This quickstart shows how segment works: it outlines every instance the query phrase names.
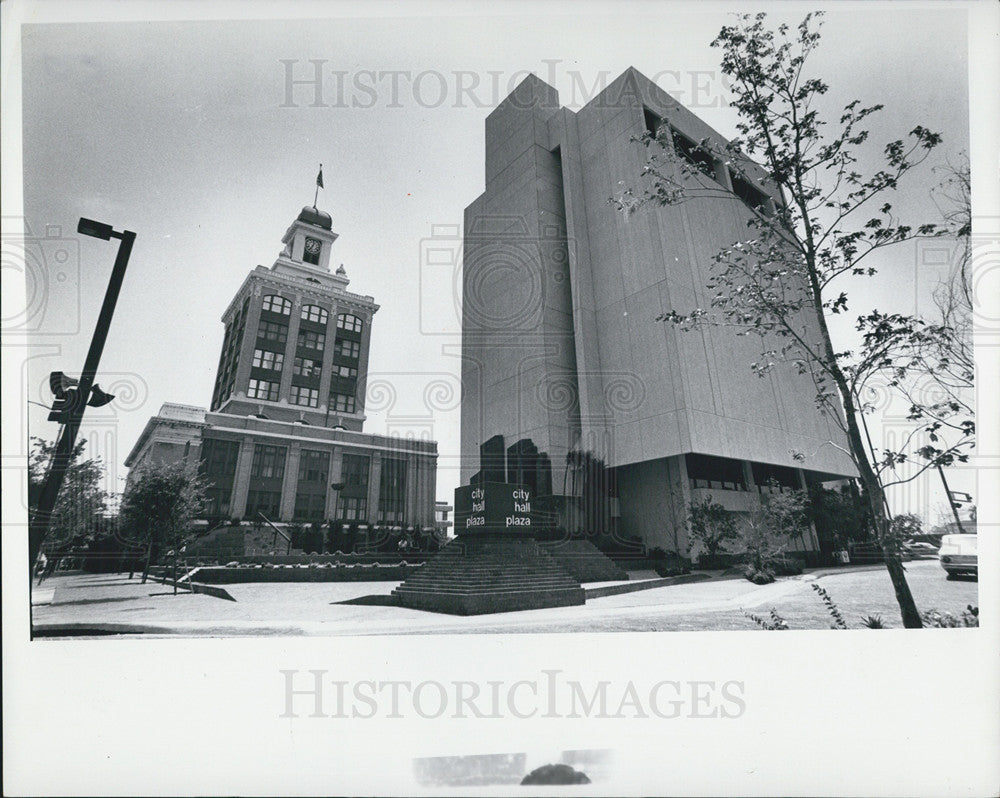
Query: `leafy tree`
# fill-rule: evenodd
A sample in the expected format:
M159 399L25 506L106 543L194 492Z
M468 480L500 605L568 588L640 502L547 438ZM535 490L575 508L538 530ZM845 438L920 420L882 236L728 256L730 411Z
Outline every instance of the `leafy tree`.
M168 464L151 463L133 470L122 497L120 522L123 535L132 543L146 546L147 554L143 582L147 577L150 564L157 561L165 549L176 549L181 546L192 521L200 515L206 499L207 483L189 464L182 461Z
M717 562L719 553L729 541L734 541L740 538L739 525L735 514L729 512L720 504L713 501L711 495L707 495L701 502L690 502L688 519L691 543L697 543L705 553L699 556L699 562L704 560L708 568Z
M91 542L103 527L108 495L101 485L105 477L105 467L99 458L82 458L86 440L79 440L76 444L54 509L49 531L43 546L50 551L67 548L85 546ZM28 498L30 511L34 514L55 449L55 444L37 437L32 437L32 448L28 464Z
M827 540L832 551L846 550L850 541L870 540L870 512L868 505L858 493L856 486L852 483L838 488L829 489L817 484L810 486L809 490L812 507L811 513L822 547Z
M759 584L774 582L776 568L792 541L809 530L808 497L804 491L761 493L760 504L744 515L743 523L739 528L739 549L744 556L747 578Z
M948 342L949 328L909 316L874 312L857 320L862 343L856 352L838 350L831 339L827 315L848 312L848 295L837 287L842 278L876 274L872 256L890 245L949 232L934 224L906 225L896 216L889 198L903 178L925 161L942 137L920 125L905 138L884 145L881 168L862 174L856 149L869 139L864 121L883 106L863 106L858 99L847 104L834 125L820 118L818 107L829 86L819 78L807 76L805 65L819 43L818 14L810 14L793 30L781 24L775 32L765 28L765 14L741 15L737 24L724 26L711 45L722 49L722 70L730 79L740 136L725 144L701 140L695 151L725 161L732 175L749 181L758 171L749 158L760 158L766 182L784 199L757 206L748 223L749 235L713 256L709 307L681 313L671 309L660 318L684 329L721 324L739 335L760 337L764 355L750 366L760 376L785 363L812 378L817 406L845 432L847 452L857 469L906 627L922 626L899 556L892 545L884 489L917 477L924 469L967 459L968 436L975 430L959 423L959 440L948 444L941 439L941 414L926 402L914 401L913 420L928 419L919 431L928 441L916 450L918 473L896 478L896 467L912 460L905 450L875 452L864 429L863 413L873 410L861 400L875 378L901 390L938 368L914 353L932 352ZM697 164L675 152L668 125L662 125L655 135L643 137L647 145L658 145L644 171L649 183L640 198L627 189L612 202L627 213L645 202L671 206L694 197L724 197L731 201L734 195L707 176Z

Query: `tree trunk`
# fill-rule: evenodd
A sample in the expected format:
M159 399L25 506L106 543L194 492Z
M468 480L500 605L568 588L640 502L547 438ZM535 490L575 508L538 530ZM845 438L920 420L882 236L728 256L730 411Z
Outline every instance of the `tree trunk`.
M152 557L152 541L150 541L147 548L147 552L141 580L141 584L146 584Z
M889 521L885 506L884 492L880 481L869 460L858 423L856 410L850 385L838 364L821 303L821 292L814 271L810 270L814 297L818 298L816 304L816 310L828 366L828 371L836 383L845 414L849 446L871 508L877 539L882 548L886 566L900 609L904 628L922 628L922 621L906 579L904 567L889 534Z

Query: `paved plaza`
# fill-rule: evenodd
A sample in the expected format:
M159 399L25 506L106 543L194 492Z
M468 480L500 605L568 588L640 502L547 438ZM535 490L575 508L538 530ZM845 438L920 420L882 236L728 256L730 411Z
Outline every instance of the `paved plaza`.
M828 629L829 617L810 584L816 581L832 595L851 628L859 627L862 616L879 613L890 628L902 626L889 579L882 566L862 566L833 570L812 570L800 576L783 578L770 585L757 586L744 579L714 574L706 580L589 599L585 605L468 617L439 614L387 605L388 597L397 582L309 583L250 583L225 586L234 601L180 591L175 596L171 587L150 580L144 585L124 574L55 576L34 590L34 623L39 636L120 634L211 636L342 635L460 633L746 630L757 628L742 612L767 613L772 607L787 620L791 629ZM949 581L935 560L907 563L907 577L919 608L960 613L968 604L979 605L977 581ZM603 584L587 584L588 591ZM341 603L360 599L366 603Z

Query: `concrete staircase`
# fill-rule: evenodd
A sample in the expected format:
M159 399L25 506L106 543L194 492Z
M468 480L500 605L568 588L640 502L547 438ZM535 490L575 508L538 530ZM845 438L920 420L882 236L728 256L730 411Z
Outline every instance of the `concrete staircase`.
M543 549L562 566L565 571L582 583L590 582L623 581L629 578L628 573L613 560L600 551L591 541L579 539L540 544Z
M458 537L392 592L400 605L409 608L463 615L482 614L548 607L579 605L585 602L585 593L578 580L574 578L531 537L483 534Z

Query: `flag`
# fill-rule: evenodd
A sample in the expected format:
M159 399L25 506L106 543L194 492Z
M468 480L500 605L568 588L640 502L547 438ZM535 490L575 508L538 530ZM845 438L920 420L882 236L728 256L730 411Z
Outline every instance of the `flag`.
M323 176L322 171L322 167L321 165L316 179L316 185L320 188L324 188Z

